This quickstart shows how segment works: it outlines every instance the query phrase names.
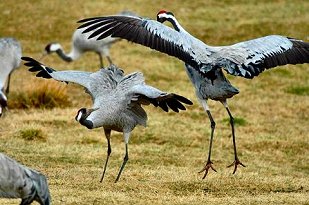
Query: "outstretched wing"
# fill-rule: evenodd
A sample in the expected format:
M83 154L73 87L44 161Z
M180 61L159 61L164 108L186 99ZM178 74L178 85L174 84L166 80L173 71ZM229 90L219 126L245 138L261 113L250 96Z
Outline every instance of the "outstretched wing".
M88 72L68 70L69 71L57 71L52 68L48 67L33 59L29 57L22 57L22 60L27 61L25 64L26 66L30 67L29 70L31 72L38 72L36 76L44 78L52 78L58 81L69 82L75 83L83 86L86 90L92 97L94 99L99 95L103 95L111 93L111 90L116 89L118 82L120 82L123 77L123 71L119 68L113 65L105 69L101 69L96 72Z
M137 85L133 87L132 88L130 93L131 95L131 103L138 103L143 105L147 105L152 104L156 107L161 107L164 111L168 112L169 108L173 110L175 112L179 112L179 110L186 110L186 109L183 104L192 105L193 103L188 99L182 96L173 93L169 93L163 92L151 86L145 85Z
M70 82L75 83L81 85L86 88L89 89L90 79L91 72L71 71L73 70L63 71L57 71L52 68L48 67L33 59L29 57L22 57L22 60L27 61L24 65L28 67L30 67L29 70L31 72L39 72L35 75L38 77L47 78L47 79L52 78L55 80L65 82Z
M192 39L180 34L180 33L169 27L165 25L153 20L145 19L139 17L127 16L107 16L105 17L97 17L80 20L79 23L84 23L77 29L84 29L83 32L84 33L92 32L89 38L97 37L97 41L98 40L105 38L109 36L122 38L132 42L137 43L156 50L178 58L194 67L198 66L197 65L196 61L192 59L195 57L192 54L191 49Z
M243 42L238 43L230 46L217 47L218 49L216 62L213 63L221 67L222 67L230 74L247 78L252 78L258 75L266 69L272 68L277 66L289 64L294 64L309 63L309 43L298 40L277 35L271 35Z
M47 79L52 78L55 80L65 82L70 82L78 84L84 87L90 92L91 92L91 80L90 76L92 73L90 72L72 71L57 71L52 68L48 67L33 59L29 57L22 57L22 60L27 61L24 65L28 67L30 67L29 70L31 72L39 72L35 75L38 77L47 78Z

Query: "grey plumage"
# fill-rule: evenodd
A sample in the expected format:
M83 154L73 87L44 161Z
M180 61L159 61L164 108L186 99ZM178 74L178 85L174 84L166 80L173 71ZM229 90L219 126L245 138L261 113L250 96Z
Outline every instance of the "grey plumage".
M3 108L7 108L7 96L9 92L10 80L11 75L14 70L19 67L21 60L22 52L21 45L16 39L12 38L0 38L0 117L1 117L3 110Z
M277 35L267 36L239 43L229 46L211 46L207 45L184 30L171 12L162 11L158 13L158 21L170 21L173 25L175 30L156 21L132 16L115 16L97 17L85 19L78 22L83 23L79 28L85 33L90 32L89 39L97 37L97 40L103 39L109 36L122 38L151 48L176 57L190 65L202 75L206 77L210 71L223 68L230 74L247 78L253 78L266 69L281 65L289 64L308 63L309 49L309 44L300 40Z
M21 198L22 200L20 204L23 205L28 205L35 201L42 205L48 205L51 203L51 199L47 181L44 175L37 171L20 164L11 158L0 152L0 198Z
M77 60L83 53L88 52L94 52L98 54L100 62L100 68L104 67L103 61L103 57L106 57L110 65L111 63L112 65L112 61L110 57L109 52L110 49L113 44L120 40L119 38L108 37L103 39L99 42L93 39L91 40L87 39L88 35L82 35L82 32L78 30L75 30L72 36L72 43L71 50L69 53L65 53L65 52L60 44L55 42L47 44L43 55L50 54L56 52L60 58L64 60L65 61L69 62ZM135 16L137 15L132 12L128 11L123 11L118 14L119 15L126 15Z
M104 175L109 157L111 152L110 139L111 130L122 132L124 137L126 154L118 175L115 182L117 182L128 159L128 143L131 131L138 125L146 126L147 119L147 115L142 106L152 104L157 107L158 106L167 112L169 108L175 112L186 109L182 104L192 104L192 102L184 97L171 93L167 93L145 84L144 78L142 73L136 72L126 75L124 75L122 70L113 65L106 69L101 69L97 72L65 71L56 71L53 69L45 66L31 58L27 57L22 57L26 66L30 67L29 71L34 72L38 72L36 77L51 78L59 81L72 82L83 86L92 97L93 101L93 105L91 109L81 108L77 113L75 119L85 126L90 129L99 127L103 127L108 144L108 153L101 181L103 180Z
M272 35L238 43L228 46L210 46L204 43L190 34L179 24L172 12L160 11L157 15L157 21L138 17L116 16L95 17L81 20L79 23L83 23L79 28L91 39L95 37L98 40L106 38L108 36L122 38L151 48L175 57L185 62L186 71L196 90L196 94L203 107L207 113L211 123L211 137L208 158L205 166L201 171L205 171L204 178L205 178L210 168L216 170L212 167L211 156L212 141L215 127L215 123L210 112L207 102L208 99L219 101L224 105L228 113L232 130L235 161L229 166L234 166L234 174L238 165L245 166L238 160L236 145L234 127L234 119L227 105L227 99L239 93L238 89L232 86L230 82L226 79L222 71L223 68L228 74L251 79L258 75L266 69L282 65L289 64L309 63L309 43L299 40L278 35ZM168 21L173 25L174 29L161 23Z

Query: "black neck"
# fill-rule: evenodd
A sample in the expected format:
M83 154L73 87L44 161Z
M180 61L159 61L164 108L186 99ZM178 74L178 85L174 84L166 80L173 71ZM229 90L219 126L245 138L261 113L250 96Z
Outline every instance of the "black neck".
M62 59L68 62L71 62L73 59L65 54L62 49L58 49L56 52Z
M169 18L166 20L169 21L173 26L175 30L179 32L180 30L176 23L173 19Z

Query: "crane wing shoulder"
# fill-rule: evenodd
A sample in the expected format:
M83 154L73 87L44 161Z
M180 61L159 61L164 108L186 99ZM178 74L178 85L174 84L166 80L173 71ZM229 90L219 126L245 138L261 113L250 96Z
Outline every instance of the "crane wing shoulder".
M96 96L101 95L109 95L114 92L114 91L117 87L119 83L123 78L123 70L122 70L114 65L111 65L111 66L105 69L103 69L103 68L96 72L92 74L91 75L91 88L90 92L94 95Z

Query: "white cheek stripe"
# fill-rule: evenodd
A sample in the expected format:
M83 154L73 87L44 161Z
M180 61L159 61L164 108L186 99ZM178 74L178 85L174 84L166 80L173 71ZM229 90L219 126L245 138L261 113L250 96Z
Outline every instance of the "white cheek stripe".
M56 44L51 44L50 50L53 51L55 51L62 48L60 44L58 43L54 43Z
M78 120L76 121L80 121L81 117L82 117L82 113L80 112L79 112L76 119Z
M0 90L0 94L5 101L7 101L7 99L6 95L3 95L5 94L1 91Z
M162 13L158 15L160 18L165 17L165 18L169 18L171 16L166 14L166 13Z

